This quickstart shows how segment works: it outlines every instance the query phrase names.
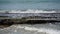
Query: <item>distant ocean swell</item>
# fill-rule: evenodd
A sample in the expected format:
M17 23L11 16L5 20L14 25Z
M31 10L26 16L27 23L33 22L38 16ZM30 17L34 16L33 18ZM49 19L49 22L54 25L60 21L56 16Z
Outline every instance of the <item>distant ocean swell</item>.
M60 0L3 0L5 1L1 0L0 1L0 3L36 3L47 2L58 3L60 3Z
M10 10L15 9L15 10L18 9L22 10L25 9L23 10L28 9L56 9L54 10L59 9L60 11L60 0L0 0L0 9L6 9L8 10L12 9Z

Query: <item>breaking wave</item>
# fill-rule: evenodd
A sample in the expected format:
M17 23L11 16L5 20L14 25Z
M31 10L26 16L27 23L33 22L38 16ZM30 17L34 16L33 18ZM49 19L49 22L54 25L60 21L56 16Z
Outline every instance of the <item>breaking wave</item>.
M4 31L6 31L10 32L10 34L14 33L12 34L17 33L17 34L20 33L25 34L29 34L30 33L31 34L35 33L36 34L40 33L38 34L60 34L60 30L57 30L58 26L57 28L57 25L49 24L46 25L46 24L32 25L23 24L19 25L13 25L7 28L1 29L2 33ZM48 25L48 28L47 26ZM55 28L57 29L54 29ZM11 31L12 31L12 32L11 33ZM27 31L28 31L28 32L27 33ZM34 33L32 33L32 32L33 32Z
M56 11L54 10L33 10L29 9L27 10L0 10L0 13L56 13Z

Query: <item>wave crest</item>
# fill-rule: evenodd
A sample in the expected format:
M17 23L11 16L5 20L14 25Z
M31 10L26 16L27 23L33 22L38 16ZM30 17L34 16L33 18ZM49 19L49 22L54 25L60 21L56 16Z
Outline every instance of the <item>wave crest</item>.
M0 10L0 13L56 13L56 11L52 10L51 11L41 10L33 10L29 9L27 10Z

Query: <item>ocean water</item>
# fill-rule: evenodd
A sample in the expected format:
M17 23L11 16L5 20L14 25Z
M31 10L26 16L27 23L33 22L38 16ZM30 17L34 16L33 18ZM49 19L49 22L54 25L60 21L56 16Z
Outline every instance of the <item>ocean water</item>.
M0 9L7 10L25 10L32 9L37 10L35 9L40 10L59 10L60 8L60 0L0 0Z
M5 16L6 15L16 17L18 15L14 16L14 14L12 15L8 15L8 12L9 13L55 13L59 10L60 10L60 0L0 0L0 15L1 17L2 15ZM27 24L13 25L12 26L5 28L0 28L0 34L60 34L60 23L53 24L49 23L51 24L41 24L31 25ZM7 14L3 15L5 14L1 14L2 13L7 13ZM35 15L39 15L37 14L35 14ZM19 14L18 16L20 16ZM25 14L25 16L26 16L26 15ZM60 11L59 11L59 12L60 12ZM33 14L33 15L34 15L34 14Z

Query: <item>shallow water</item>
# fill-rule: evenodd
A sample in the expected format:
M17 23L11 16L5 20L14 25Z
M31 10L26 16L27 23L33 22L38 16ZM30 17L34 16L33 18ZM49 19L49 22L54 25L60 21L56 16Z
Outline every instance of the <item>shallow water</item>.
M60 24L37 24L33 25L25 24L17 24L19 25L16 24L14 25L13 25L9 27L1 29L0 27L0 34L60 34Z

